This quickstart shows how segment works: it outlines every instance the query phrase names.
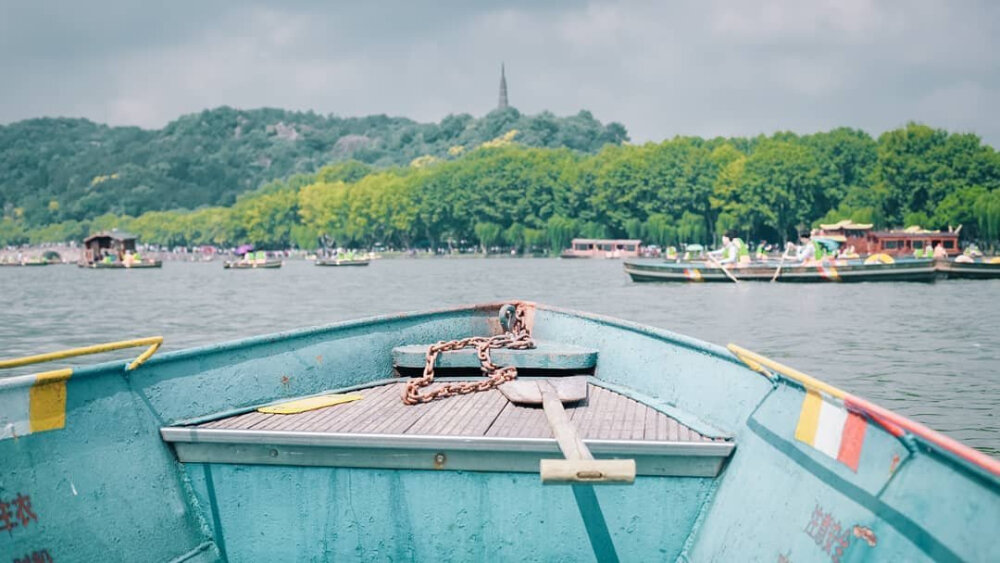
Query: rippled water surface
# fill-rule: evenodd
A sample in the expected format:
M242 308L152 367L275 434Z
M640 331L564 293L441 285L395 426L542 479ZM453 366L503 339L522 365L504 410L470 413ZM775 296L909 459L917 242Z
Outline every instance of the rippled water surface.
M0 269L0 356L9 357L105 341L160 334L166 337L165 349L177 349L371 315L515 298L526 299L614 316L667 329L722 345L733 341L900 412L996 456L1000 450L1000 281L945 281L932 284L887 283L846 285L776 284L636 284L629 281L619 261L524 259L402 259L377 261L367 268L317 268L310 262L290 261L280 270L223 271L221 263L166 263L162 270L96 271L67 266Z

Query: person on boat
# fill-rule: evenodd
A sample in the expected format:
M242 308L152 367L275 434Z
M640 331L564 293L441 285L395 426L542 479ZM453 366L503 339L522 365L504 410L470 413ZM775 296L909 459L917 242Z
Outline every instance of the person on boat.
M932 257L935 259L947 259L947 252L944 248L940 242L934 247Z
M838 258L846 260L851 259L859 259L860 257L853 245L850 245L843 248L838 256Z
M766 241L760 241L755 250L755 254L756 260L761 261L767 261L767 250Z
M795 260L804 264L812 263L820 261L825 257L826 252L824 246L815 241L813 241L809 232L803 232L800 236L800 241L795 258Z
M676 260L678 256L676 247L672 246L668 246L666 249L666 258L669 260Z
M729 231L722 238L722 247L709 253L711 256L716 257L718 262L722 264L749 262L749 252L746 243Z

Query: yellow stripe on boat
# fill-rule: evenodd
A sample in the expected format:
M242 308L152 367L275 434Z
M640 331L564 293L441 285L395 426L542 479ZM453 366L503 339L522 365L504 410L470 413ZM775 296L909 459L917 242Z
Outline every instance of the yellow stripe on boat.
M843 400L847 394L840 389L815 378L737 345L731 343L727 345L727 349L752 368L756 367L764 367L800 383L808 390L819 391L835 398Z
M279 404L257 408L258 412L272 414L294 414L350 402L360 400L364 397L359 394L329 394L320 396L301 399Z
M72 369L63 369L38 374L35 382L29 390L29 428L32 433L65 428L66 418L66 382L72 375Z
M821 409L823 401L819 393L811 390L806 393L803 403L798 423L795 432L795 438L800 441L812 445L815 439L819 423Z

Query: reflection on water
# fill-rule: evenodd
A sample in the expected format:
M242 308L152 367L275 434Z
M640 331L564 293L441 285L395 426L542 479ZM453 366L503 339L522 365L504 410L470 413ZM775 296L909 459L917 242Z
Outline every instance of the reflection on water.
M318 268L307 262L287 262L281 270L224 271L220 263L167 263L162 270L132 271L82 270L72 266L0 269L0 294L5 298L0 314L0 356L9 357L105 341L160 334L166 337L165 349L177 349L364 316L514 298L526 299L614 316L668 329L719 344L733 341L893 409L990 453L1000 453L1000 310L1000 281L952 281L924 284L801 285L797 284L633 284L616 261L517 259L402 259L377 261L367 268Z

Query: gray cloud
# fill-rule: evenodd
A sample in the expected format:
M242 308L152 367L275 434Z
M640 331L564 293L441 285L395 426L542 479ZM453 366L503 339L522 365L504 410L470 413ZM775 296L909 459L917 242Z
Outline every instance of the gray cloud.
M221 105L244 107L270 106L347 115L386 113L427 121L462 111L481 116L495 105L499 61L507 61L511 103L528 114L548 109L562 115L589 108L600 119L624 122L635 140L656 140L677 135L751 135L782 130L808 132L846 125L876 133L915 120L958 131L973 131L995 146L1000 139L1000 116L992 107L1000 95L1000 74L994 30L1000 22L1000 5L990 2L827 0L803 2L793 0L678 2L515 3L503 5L469 2L330 3L302 1L258 3L176 1L155 7L125 0L3 3L0 10L0 123L44 115L81 116L108 123L158 127L181 114Z

